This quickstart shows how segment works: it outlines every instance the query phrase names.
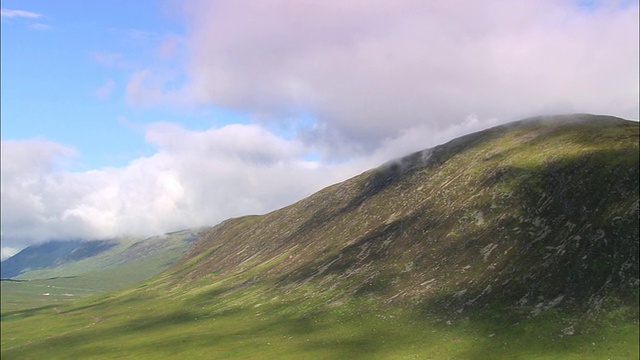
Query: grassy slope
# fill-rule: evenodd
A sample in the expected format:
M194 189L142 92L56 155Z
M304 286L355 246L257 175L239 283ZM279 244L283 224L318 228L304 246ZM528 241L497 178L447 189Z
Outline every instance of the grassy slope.
M465 138L429 154L416 155L332 187L287 208L264 216L233 219L213 228L171 270L134 287L52 307L2 313L2 354L3 358L204 358L450 358L625 359L638 357L637 270L638 124L609 120L575 128L555 128L545 124L511 129L505 137L504 128ZM603 175L602 184L567 177L570 173L586 179L594 172Z
M560 298L561 305L581 311L601 306L606 294L615 293L637 302L638 244L638 124L609 118L586 117L576 124L571 116L552 123L540 121L501 127L462 138L429 152L418 153L328 188L288 207L260 217L249 217L230 220L204 233L175 269L175 281L187 282L217 270L229 275L258 267L265 268L253 281L266 281L284 290L310 283L319 291L332 291L338 296L376 296L385 301L411 307L457 312L499 303L506 309L514 308L526 314L548 306Z

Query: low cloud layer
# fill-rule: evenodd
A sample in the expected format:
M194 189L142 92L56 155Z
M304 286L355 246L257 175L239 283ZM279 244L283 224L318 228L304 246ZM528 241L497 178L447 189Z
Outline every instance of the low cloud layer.
M283 138L258 125L232 125L205 131L191 131L170 123L155 123L146 131L146 140L158 149L153 156L135 159L125 167L76 172L65 170L73 161L74 152L70 149L44 140L2 141L2 246L8 250L51 239L104 238L122 235L152 235L189 227L211 226L230 217L267 212L289 204L326 186L345 179L395 157L438 144L445 139L493 125L470 117L466 122L436 134L425 127L402 133L399 137L389 138L376 152L339 163L306 160L313 148L299 140Z

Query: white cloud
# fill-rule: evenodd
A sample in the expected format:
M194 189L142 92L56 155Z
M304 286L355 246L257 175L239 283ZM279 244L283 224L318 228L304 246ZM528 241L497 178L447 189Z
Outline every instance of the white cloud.
M298 1L271 0L267 1L194 1L185 5L186 43L190 52L190 60L182 70L189 76L181 88L170 86L161 68L149 68L132 76L127 93L132 102L146 105L173 102L210 103L277 119L301 112L310 113L318 122L315 137L347 152L372 151L387 137L417 126L426 126L437 129L461 123L470 114L507 121L543 113L588 112L609 114L638 119L639 38L637 3L603 2L587 7L576 1L536 0L512 2L496 0L478 2L458 1L435 2L415 1Z
M31 243L52 239L85 238L100 238L128 234L155 234L186 227L212 225L228 217L267 211L287 204L339 178L335 173L318 175L317 170L301 159L305 150L299 141L282 139L256 125L234 125L202 132L193 132L171 124L155 124L147 131L147 140L159 148L153 156L140 158L121 168L106 168L84 172L68 172L55 165L72 154L71 150L44 140L2 141L2 247L23 247Z
M45 18L45 16L41 14L33 12L23 10L9 9L4 8L0 10L2 19L11 19L15 18L20 19L32 19L32 20ZM41 22L30 23L29 28L42 31L47 30L51 30L55 27Z
M28 11L23 10L7 9L4 8L0 10L1 17L13 18L16 17L31 18L35 19L44 17L43 16L43 15L36 13Z
M492 122L470 118L460 126L447 128L437 134L425 126L404 131L399 137L386 139L377 151L339 163L304 160L314 150L313 146L295 138L289 139L281 137L259 125L232 125L204 131L191 131L172 123L155 123L146 130L146 140L158 149L152 156L139 158L120 168L113 167L83 172L72 172L64 170L74 153L71 149L44 140L2 141L2 181L1 196L2 246L16 248L51 239L104 238L122 235L152 235L188 227L211 226L230 217L267 212L289 204L335 182L340 181L401 155L433 146L455 136L489 126Z
M169 96L165 93L163 96L161 83L156 79L155 84L148 84L148 80L151 76L151 70L141 70L134 73L130 79L126 87L126 95L129 102L144 106L150 103L161 103Z
M125 234L155 234L187 227L211 225L230 217L269 211L288 204L326 186L410 152L431 147L463 134L534 114L569 112L604 113L638 119L638 4L605 3L582 8L572 1L539 0L470 2L466 1L299 1L267 0L257 2L235 1L193 1L185 5L186 36L158 39L154 34L137 31L113 30L139 44L158 43L156 62L142 66L131 64L119 53L92 53L92 57L101 64L134 70L125 89L129 103L150 106L208 104L237 110L258 120L252 125L230 125L205 131L192 131L171 123L155 123L146 130L146 141L158 149L152 156L135 159L126 166L70 173L64 165L73 159L73 150L44 140L2 141L2 246L17 248L49 239L110 237ZM287 137L275 130L285 122ZM102 92L107 96L111 85L107 81Z
M1 248L0 257L0 261L3 261L19 252L19 249L7 247L3 247Z

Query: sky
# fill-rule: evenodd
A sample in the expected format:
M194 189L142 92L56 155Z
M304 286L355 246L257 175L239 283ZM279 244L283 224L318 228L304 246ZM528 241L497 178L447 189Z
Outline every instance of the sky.
M530 116L575 113L607 114L637 121L639 110L639 1L532 0L438 1L351 1L135 0L88 1L78 0L3 0L1 19L1 243L3 260L28 245L55 239L104 239L122 235L147 236L191 227L212 226L230 217L270 212L399 156L438 145L461 135Z

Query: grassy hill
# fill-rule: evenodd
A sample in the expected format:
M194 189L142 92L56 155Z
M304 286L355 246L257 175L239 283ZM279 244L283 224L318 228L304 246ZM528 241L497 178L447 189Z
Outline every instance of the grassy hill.
M378 358L535 359L638 358L639 129L638 123L604 116L572 115L530 119L472 134L389 163L321 191L290 206L265 215L231 219L203 232L182 258L164 272L137 285L60 306L2 313L3 358L39 357L60 358L209 358L374 359Z

